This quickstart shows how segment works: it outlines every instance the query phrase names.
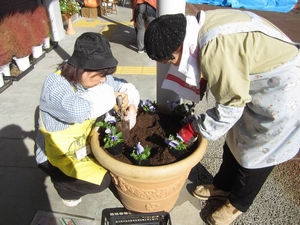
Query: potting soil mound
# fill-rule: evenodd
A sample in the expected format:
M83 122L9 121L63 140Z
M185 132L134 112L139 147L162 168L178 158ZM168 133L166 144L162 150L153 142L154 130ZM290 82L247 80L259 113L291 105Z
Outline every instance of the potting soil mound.
M128 140L124 141L122 153L118 155L110 155L114 158L125 163L134 164L133 159L130 155L139 141L143 147L148 146L151 148L150 162L150 166L163 165L173 163L186 157L192 153L197 147L197 141L191 147L184 151L184 153L180 157L174 156L169 152L168 146L165 142L165 139L171 134L175 136L182 126L180 123L182 117L157 113L158 114L150 114L146 112L138 112L136 124L130 131L130 135ZM100 134L98 138L101 138Z

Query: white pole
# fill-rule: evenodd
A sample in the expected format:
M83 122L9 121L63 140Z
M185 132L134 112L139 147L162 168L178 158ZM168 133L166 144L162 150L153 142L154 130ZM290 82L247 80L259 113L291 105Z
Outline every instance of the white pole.
M61 13L59 4L59 0L44 0L44 5L48 11L50 19L52 31L52 40L56 42L57 42L64 38L65 36L65 31L63 25Z
M159 111L163 112L167 112L168 110L167 105L167 101L175 101L180 99L178 95L175 92L161 88L163 81L167 73L170 66L170 64L165 64L157 62L157 76L156 81L157 85L156 100L158 107ZM186 2L185 0L157 0L157 9L156 13L157 17L167 14L174 14L181 13L185 14Z

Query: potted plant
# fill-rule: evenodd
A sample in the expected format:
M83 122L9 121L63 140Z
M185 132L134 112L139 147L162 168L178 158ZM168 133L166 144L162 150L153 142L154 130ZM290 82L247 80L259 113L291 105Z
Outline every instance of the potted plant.
M188 146L185 144L183 139L177 132L176 136L170 134L168 138L165 139L165 141L169 147L169 150L171 154L178 158L182 157L184 153L184 150L186 150Z
M100 119L94 126L98 127L98 132L102 134L103 138L101 139L102 143L102 145L110 154L115 155L120 154L122 151L122 145L123 141L122 136L122 132L118 132L116 126L116 118L108 113L106 113L105 117Z
M48 35L50 32L50 25L47 12L45 7L43 6L38 6L32 13L30 19L32 38L33 45L32 50L32 55L35 59L40 57L43 53L43 44L44 40Z
M32 48L31 27L30 22L31 12L26 12L22 13L18 12L11 16L9 20L11 32L13 33L14 37L12 41L14 43L12 43L14 47L14 55L13 59L14 59L20 71L24 71L29 68L31 64L30 63L29 57L32 52Z
M114 155L119 154L122 152L122 145L123 141L122 136L122 132L117 132L117 128L115 127L116 126L106 127L105 132L106 134L103 139L104 143L104 145L103 147L109 152Z
M165 211L168 212L173 208L179 196L179 194L192 168L201 160L205 153L207 145L207 141L199 136L197 141L192 145L196 147L186 157L176 161L159 165L143 166L128 163L117 159L106 152L99 142L102 138L100 133L96 132L95 128L91 134L91 148L94 155L101 165L108 169L113 179L113 183L117 189L120 199L122 203L128 211L146 213ZM162 130L161 124L174 124L173 115L157 115L159 114L150 115L142 111L137 118L137 123L134 128L130 131L130 137L126 143L131 142L137 142L141 141L136 138L140 134L146 134L146 130L152 133L144 140L143 144L151 139L151 143L155 145L159 142L161 146L157 148L151 148L151 159L157 152L166 147L165 139L160 140L160 135L167 132ZM124 158L124 154L129 150L125 148L119 158ZM162 158L164 159L165 154L161 154ZM163 150L164 153L168 152L168 147L167 150ZM166 123L166 118L171 119ZM178 119L175 124L180 123ZM139 126L143 123L143 127ZM173 126L168 127L173 129Z
M76 30L74 28L72 23L71 16L77 13L81 10L79 3L74 0L60 0L59 3L60 3L60 7L61 13L67 17L68 19L68 27L66 33L69 34L76 34Z
M135 147L133 151L130 155L134 160L136 165L149 165L150 163L150 157L149 159L151 152L151 148L148 146L143 147L139 141L138 143Z
M156 106L155 102L151 102L153 101L146 99L148 100L143 101L142 99L140 102L140 106L142 109L142 110L151 114L154 113L156 113Z
M6 76L10 76L11 75L10 70L10 63L12 60L12 59L14 52L14 46L12 42L13 38L13 33L11 32L10 25L10 20L9 22L10 16L5 16L2 20L0 24L0 31L1 29L0 38L0 43L6 43L0 45L0 73L3 73L5 77Z

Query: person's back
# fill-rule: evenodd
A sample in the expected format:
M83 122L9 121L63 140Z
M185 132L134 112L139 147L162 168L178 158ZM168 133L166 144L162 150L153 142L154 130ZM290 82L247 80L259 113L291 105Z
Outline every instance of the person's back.
M131 0L131 8L134 10L136 6L136 5L140 4L147 3L156 9L157 8L156 4L156 0Z
M133 19L137 37L137 43L138 53L143 53L145 52L144 47L144 38L145 30L147 26L150 22L156 18L156 0L131 0L131 7L133 11Z

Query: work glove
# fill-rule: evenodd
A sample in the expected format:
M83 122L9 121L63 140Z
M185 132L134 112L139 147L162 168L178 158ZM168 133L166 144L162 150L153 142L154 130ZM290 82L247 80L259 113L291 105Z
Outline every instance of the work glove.
M115 103L116 101L116 103L114 107L114 109L120 116L121 112L121 110L122 108L122 110L125 114L128 106L129 101L128 103L128 95L126 93L120 92L115 92L114 94L116 99ZM120 108L117 103L117 98L120 94L122 97L122 105L120 110Z
M197 139L198 135L198 133L197 133L193 130L192 125L191 126L192 121L188 123L181 128L178 133L183 139L185 144L187 144L189 146L193 144Z

